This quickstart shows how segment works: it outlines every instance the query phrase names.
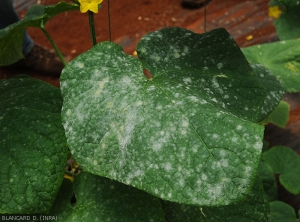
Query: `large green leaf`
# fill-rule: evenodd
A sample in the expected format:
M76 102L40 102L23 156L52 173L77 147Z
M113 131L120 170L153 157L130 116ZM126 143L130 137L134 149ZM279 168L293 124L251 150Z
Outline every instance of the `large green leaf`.
M23 57L22 50L22 46L26 29L26 27L32 27L43 28L47 21L56 15L63 12L75 10L79 9L79 6L76 4L70 4L65 2L61 2L53 6L48 6L36 5L31 7L28 11L24 18L18 22L11 25L5 28L0 30L0 49L1 47L0 56L0 66L4 66L9 65L17 61Z
M61 222L86 221L117 222L142 222L146 221L161 222L165 221L161 204L158 198L156 198L146 193L115 181L84 172L82 172L75 179L73 187L76 199L76 203L74 207L71 206L72 187L70 182L66 181L57 197L56 204L48 215L56 215Z
M258 167L262 145L263 127L255 124L262 116L263 107L270 102L267 92L262 85L270 83L260 80L249 65L236 44L223 28L201 35L182 29L175 28L162 30L144 37L137 49L144 65L154 76L148 80L144 75L141 61L124 53L121 47L113 43L103 42L70 62L61 73L61 88L64 99L64 103L62 111L63 121L70 148L77 161L86 171L116 180L143 190L164 199L177 202L204 206L217 205L226 205L246 198L252 188ZM278 87L271 90L273 94L282 95Z
M23 77L0 81L0 128L1 132L0 149L0 214L9 213L40 213L49 211L55 198L63 179L67 155L67 147L66 140L61 120L61 112L62 101L60 90L48 84L38 80L23 76Z
M294 39L296 40L278 41L280 42L269 43L247 47L242 49L242 50L249 62L253 64L257 63L261 63L275 75L283 85L286 91L291 92L300 92L300 39Z
M300 26L299 22L300 18L300 5L298 5L298 6L292 9L287 11L287 13L283 13L279 18L274 21L274 24L276 28L276 31L281 41L282 40L288 40L293 39L300 38Z
M279 180L282 185L290 192L295 195L300 193L300 178L296 175L300 175L300 158L293 150L288 147L280 146L277 146L273 147L269 150L263 153L263 159L266 163L270 165L273 170L274 173L279 174Z
M299 220L296 215L294 210L293 207L283 202L279 201L272 201L274 202L270 202L271 214L271 221L274 222L299 222Z
M198 207L168 202L163 203L166 220L170 222L194 222L198 221L205 222L231 222L235 221L240 222L266 222L270 221L270 209L268 201L264 193L260 180L258 178L248 199L245 201L227 206L221 207Z

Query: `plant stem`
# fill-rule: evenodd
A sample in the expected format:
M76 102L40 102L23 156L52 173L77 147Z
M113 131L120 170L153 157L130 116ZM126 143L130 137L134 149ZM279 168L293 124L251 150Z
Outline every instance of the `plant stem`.
M93 47L94 46L97 44L96 39L95 29L94 20L94 13L92 11L88 11L89 17L90 32L92 40Z
M67 63L64 57L61 52L58 48L54 41L48 32L45 28L41 28L44 33L48 39L54 49L61 61L64 65L65 67Z

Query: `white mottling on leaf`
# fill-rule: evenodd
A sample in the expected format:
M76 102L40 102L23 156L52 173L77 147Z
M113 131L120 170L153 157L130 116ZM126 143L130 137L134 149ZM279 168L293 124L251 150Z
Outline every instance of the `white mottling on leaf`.
M191 78L187 77L188 78L184 78L183 81L185 84L188 84L192 82Z

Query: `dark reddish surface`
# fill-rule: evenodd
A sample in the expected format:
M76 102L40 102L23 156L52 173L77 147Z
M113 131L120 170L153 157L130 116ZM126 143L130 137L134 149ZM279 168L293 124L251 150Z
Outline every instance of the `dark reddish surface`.
M111 22L112 40L117 43L123 46L125 52L131 54L135 51L135 47L140 38L148 32L154 31L166 27L173 27L175 26L184 27L199 33L204 33L204 8L191 10L182 8L180 4L180 0L126 0L122 1L111 1ZM243 1L239 0L211 0L206 7L206 30L222 27L226 28L241 47L251 46L250 45L276 41L278 40L273 23L273 19L268 16L268 0ZM63 53L69 55L73 58L85 51L91 48L91 43L88 22L88 15L77 12L68 12L57 16L47 23L46 27L49 32ZM265 132L267 141L272 145L284 145L289 146L299 152L300 136L300 98L299 94L290 94L284 98L291 104L291 117L285 130L272 125L268 125ZM97 42L109 40L107 4L107 0L104 0L102 8L95 17ZM41 79L59 87L59 79L29 70L24 70L8 71L0 68L0 78L10 77L16 74L24 73L29 74L33 77ZM29 33L35 42L45 47L51 48L51 46L42 32L38 29L28 28ZM280 185L279 190L279 198L293 205L295 209L299 209L299 198L288 193ZM59 2L59 0L42 0L41 3L45 5L54 4ZM250 35L254 36L252 40L248 41L245 38ZM24 16L25 11L21 11L19 15Z

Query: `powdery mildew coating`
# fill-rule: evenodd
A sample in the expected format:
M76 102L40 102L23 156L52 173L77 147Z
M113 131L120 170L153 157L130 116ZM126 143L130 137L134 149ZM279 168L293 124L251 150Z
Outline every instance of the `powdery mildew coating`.
M61 87L64 99L63 120L69 145L76 159L87 171L119 181L146 191L161 198L182 203L205 206L226 205L243 198L252 188L262 146L263 127L248 121L256 118L261 114L257 104L264 104L260 99L265 91L247 74L252 69L245 67L246 73L238 75L240 66L232 65L228 59L219 59L212 56L202 63L206 66L198 67L196 62L191 64L184 60L176 62L171 61L189 55L193 49L187 46L170 46L170 51L161 54L153 52L142 64L153 73L153 79L147 79L143 74L140 61L123 53L120 47L112 43L104 42L70 62L63 72L61 79ZM252 82L253 87L237 88L244 78ZM150 49L147 44L140 44L139 52L147 53ZM249 106L250 112L240 111L235 107L244 107ZM150 35L144 39L149 41L154 37ZM194 35L187 31L186 37ZM256 103L249 103L251 97ZM215 63L220 65L214 67L210 66ZM248 94L241 96L241 91ZM259 96L254 98L253 92ZM159 63L164 60L164 65ZM232 78L236 75L237 79Z

